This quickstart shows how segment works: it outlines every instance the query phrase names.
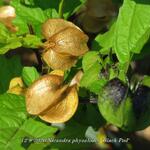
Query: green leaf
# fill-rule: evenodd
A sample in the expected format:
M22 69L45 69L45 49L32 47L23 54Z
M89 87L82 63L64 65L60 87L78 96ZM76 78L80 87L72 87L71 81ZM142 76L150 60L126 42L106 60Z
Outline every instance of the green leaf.
M30 142L29 144L37 138L46 138L53 137L53 135L56 131L57 129L53 127L47 125L43 123L32 119L33 118L28 118L27 115L25 106L25 102L24 97L12 94L2 94L4 95L0 95L0 107L2 108L0 111L1 118L0 121L0 149L8 149L12 150L15 149L24 150L26 142Z
M90 139L97 141L97 136L98 132L97 132L90 126L89 126L86 131L85 136Z
M146 86L150 87L150 76L144 76L144 79L142 80L142 84Z
M36 69L37 68L31 67L24 67L22 71L22 76L24 83L28 86L30 86L33 82L34 81L39 78L40 75L39 74Z
M86 53L84 56L84 57L82 61L82 65L83 69L85 72L90 68L91 68L93 64L97 62L97 63L101 61L100 57L98 52L94 51L93 51Z
M99 77L100 69L101 71L101 66L100 64L96 62L97 63L94 63L92 67L85 72L84 73L84 74L80 82L80 86L83 87L84 87L90 90L90 91L95 93L98 94L103 85L104 83L105 85L105 81L104 79L100 79Z
M23 37L18 35L18 36L13 33L11 33L3 26L5 25L0 24L0 34L1 32L0 37L0 54L4 54L9 51L20 47L22 46L28 48L38 48L42 46L42 42L40 38L34 35L28 34L27 35Z
M0 6L3 6L4 4L3 0L0 1Z
M20 47L33 48L38 48L42 47L42 42L40 38L34 35L27 34L25 37L20 37L22 36L18 37L14 36L15 37L8 37L8 39L4 39L7 41L4 43L0 43L0 54L4 54L9 51L12 50L13 50Z
M114 23L109 30L109 31L103 34L100 34L97 36L96 37L92 43L92 49L95 50L99 51L100 49L100 53L103 54L108 54L110 50L111 47L112 49L114 37L115 27L115 23Z
M26 113L24 99L22 96L19 96L11 94L2 94L4 95L0 95L0 106L2 109L0 111L1 118L0 121L0 149L9 149L9 138L11 142L11 137L15 134L16 130L16 128L18 128L26 118ZM20 138L19 140L21 140ZM21 144L21 141L20 142Z
M127 75L126 75L128 68L129 64L125 63L127 64L123 64L119 63L118 65L119 73L118 78L126 83L128 82L127 79Z
M7 128L8 127L17 127L21 124L24 119L26 119L26 112L24 98L21 96L19 96L11 94L2 94L4 95L0 95L0 106L1 108L0 113L1 117L0 122L0 128L3 129Z
M86 87L89 87L90 85L91 84L95 81L97 81L99 77L99 73L101 69L100 63L99 65L97 62L93 64L92 67L90 67L86 72L85 71L80 83L82 88L82 86Z
M12 38L7 39L7 42L4 44L0 43L0 54L4 54L10 50L11 50L21 47L22 45L19 38L14 37Z
M1 55L0 56L0 66L1 70L0 77L0 93L3 93L8 89L10 80L14 77L19 76L21 75L22 67L21 63L20 62L20 58L18 56L14 56L10 58L6 58L5 56Z
M92 92L96 93L97 94L98 94L100 90L103 86L105 84L106 80L101 78L101 80L99 76L99 75L102 68L102 65L99 63L102 61L98 55L98 52L92 51L94 52L88 52L83 58L82 64L84 72L84 74L80 82L80 86L86 88Z
M48 0L44 0L44 3L43 0L32 0L33 1L32 4L33 6L39 7L43 10L45 10L49 8L53 8L57 10L58 12L58 8L60 0L54 0L56 1L50 0L52 1ZM33 5L33 4L34 4L35 5ZM30 0L30 1L31 1L31 0Z
M0 44L0 54L4 54L10 50L12 50L20 47L23 45L18 41L14 41L14 43L8 43L4 45L2 44Z
M123 0L112 0L114 4L115 3L118 4L122 4L123 2Z
M143 3L139 3L131 0L124 0L123 6L121 8L119 12L119 15L116 23L116 27L114 41L114 49L120 62L123 63L128 62L130 59L130 52L136 53L140 53L141 50L144 44L145 44L149 37L150 31L150 25L149 27L150 21L150 17L149 19L150 11L150 5L148 5Z
M55 10L57 9L51 8L44 10L44 13L47 18L59 18L58 12Z
M41 8L37 7L36 8L32 7L27 7L18 2L18 0L16 1L17 0L12 0L11 3L12 6L15 7L16 13L17 15L21 17L21 18L26 20L27 23L32 24L43 23L45 20L46 19L44 13Z
M30 33L29 28L24 18L23 20L18 14L15 19L12 21L15 26L17 26L18 30L15 34L17 35L21 35L28 34Z
M7 28L2 24L0 22L0 54L4 54L8 51L12 49L14 49L20 47L21 47L22 43L21 45L20 38L17 38L16 35L13 34L9 32Z
M106 122L102 116L101 115L99 111L97 106L89 103L89 104L84 105L80 104L76 113L74 117L75 120L79 123L83 125L90 126L91 126L96 129L98 129L103 125L106 123ZM82 99L88 99L86 100L90 99L85 97ZM81 98L81 102L82 104L82 100ZM98 119L93 119L96 118Z
M43 10L39 7L31 6L33 7L25 5L24 5L19 1L21 0L12 0L10 4L14 7L16 11L17 17L14 21L13 23L17 26L18 26L19 30L19 31L16 33L20 35L22 33L29 33L29 26L32 26L33 30L33 32L41 38L42 38L41 31L41 26L47 18L46 17ZM28 31L27 29L28 27Z
M22 45L23 47L30 48L38 48L42 46L42 42L40 38L34 35L29 34L27 35L23 38Z
M70 0L72 1L68 0L64 0L63 9L63 15L65 19L68 19L81 5L85 2L83 2L80 0Z
M46 142L48 143L44 142L46 143L42 142L44 143L33 143L30 145L29 146L27 150L48 150L44 148L46 148L46 146L50 143Z
M145 58L145 57L149 57L150 55L150 42L147 42L144 46L140 53L141 54L135 54L132 59L133 61L137 60L141 60Z
M81 124L80 124L74 120L73 119L71 120L70 121L66 123L64 130L61 131L56 137L57 140L63 139L67 139L71 141L69 142L53 143L51 144L49 149L54 148L61 150L81 150L86 149L94 143L87 142L86 145L84 142L80 142L74 139L86 140L85 134L87 127L88 126L85 126ZM75 129L76 127L76 131Z
M34 6L34 0L21 0L23 1L20 0L23 4L31 6Z
M8 31L6 27L1 23L0 24L0 43L5 43L7 38L10 36Z
M41 33L41 27L42 25L47 19L52 18L57 18L59 17L57 12L58 10L58 8L59 0L52 1L46 0L43 3L43 0L23 0L25 1L19 0L12 0L10 4L14 7L15 7L17 16L13 21L13 22L17 27L18 25L19 30L17 33L17 35L25 34L25 33L29 34L30 32L34 32L38 37L43 38L42 34Z

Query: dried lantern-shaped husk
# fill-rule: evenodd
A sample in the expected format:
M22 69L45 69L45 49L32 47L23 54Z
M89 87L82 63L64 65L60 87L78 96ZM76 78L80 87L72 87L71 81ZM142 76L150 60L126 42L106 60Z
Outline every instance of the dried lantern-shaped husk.
M71 56L63 55L51 50L46 51L43 55L43 59L48 65L49 66L53 69L61 69L65 70L69 68L75 64L77 60L78 59L74 56Z
M10 93L18 95L24 95L25 93L25 86L21 78L22 77L16 77L14 78L10 81L9 88L7 92L8 93Z
M50 45L49 48L58 53L71 55L74 56L80 56L87 52L88 50L87 44L88 38L84 33L77 29L72 27L67 27L69 28L66 28L57 34L54 35L50 38L49 38L48 42L51 44L48 45ZM50 43L55 43L53 44Z
M66 92L62 95L62 97L61 101L54 106L50 108L47 112L40 115L40 118L45 121L51 123L61 123L65 122L71 118L74 114L76 111L78 104L78 96L76 88L76 86L71 86L73 87L69 87Z
M82 56L84 54L88 51L87 43L88 39L88 36L82 32L82 30L72 23L68 21L66 21L62 19L49 19L44 23L42 28L42 32L44 36L47 40L44 45L44 51L42 55L43 60L47 63L47 65L53 69L59 69L66 70L70 68L75 64L78 57L78 56Z
M61 76L64 77L64 72L65 71L61 70L57 69L59 70L54 70L50 72L50 74L55 75Z
M2 22L7 28L13 32L16 32L17 30L17 28L12 24L12 20L16 17L15 9L11 6L4 6L0 7L0 22Z
M26 93L26 100L27 110L30 114L37 115L43 120L50 123L60 123L65 122L71 118L73 116L77 109L78 105L78 98L77 87L82 76L83 72L81 71L80 71L76 74L72 80L68 86L68 84L64 85L63 82L64 75L64 71L60 70L55 70L50 73L51 74L45 75L33 83L28 89Z
M72 22L64 20L65 19L49 19L43 24L42 29L42 33L43 35L47 40L55 34L56 34L62 30L68 27L73 27L80 30L81 32L80 28L73 24Z
M62 81L63 83L63 78L61 76L53 75L48 74L43 76L37 80L27 89L26 96L26 102L27 110L30 114L34 114L35 115L39 114L52 105L56 102L57 102L58 97L64 92L67 87L61 87Z
M77 109L78 105L78 100L77 85L79 85L79 83L82 77L83 73L80 69L73 78L65 92L61 95L60 100L57 104L52 107L47 111L41 114L40 117L43 120L52 123L61 123L65 122L71 118L73 116ZM59 71L58 71L52 71L58 75L62 73Z
M78 71L71 81L70 84L70 86L76 85L79 86L80 81L83 75L83 71L79 70L81 71Z
M9 85L9 89L10 89L18 85L18 86L23 87L24 87L24 84L21 78L22 77L16 77L12 79L11 80Z

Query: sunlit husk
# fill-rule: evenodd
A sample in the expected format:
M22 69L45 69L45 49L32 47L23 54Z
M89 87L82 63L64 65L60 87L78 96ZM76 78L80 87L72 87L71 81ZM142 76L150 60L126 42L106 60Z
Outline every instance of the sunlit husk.
M80 28L79 28L71 22L67 21L63 19L49 19L43 24L42 29L42 33L44 37L48 40L50 37L64 29L68 27L73 27L81 31Z
M62 100L57 103L58 104L52 107L46 112L45 113L40 115L40 118L45 121L51 123L61 123L65 122L71 118L74 114L76 111L78 104L78 96L76 88L76 86L71 86L73 87L68 88L66 92L61 96Z
M42 57L44 61L45 61L47 65L51 67L51 68L55 70L56 69L58 69L65 70L70 68L76 63L77 59L77 58L73 56L69 56L60 54L52 50L50 50L46 51L45 53L43 53Z
M81 71L78 71L71 81L70 84L70 86L76 85L79 86L80 82L81 79L83 75L83 71L79 70Z
M9 88L10 89L16 86L24 87L24 84L21 78L22 77L16 77L14 78L10 81Z
M62 70L54 70L50 72L50 74L55 75L56 75L64 77L64 71Z
M16 17L15 9L11 6L3 6L1 7L0 8L0 22L1 22L10 30L14 32L16 32L17 31L17 27L16 27L12 24L12 20Z
M25 87L23 82L21 78L22 77L16 77L14 78L10 81L9 88L7 92L8 93L10 93L18 95L24 95L25 93Z
M0 7L0 19L13 18L15 18L16 17L15 10L12 6L4 6Z
M53 75L45 75L43 76L32 84L27 90L26 95L26 105L28 113L36 115L41 113L42 112L48 107L54 104L55 99L59 96L59 93L61 96L61 92L62 92L67 88L61 89L63 91L57 91L59 90L61 85L63 81L63 78L61 76Z
M9 93L19 95L24 95L25 93L25 89L19 86L16 86L12 88L7 91L7 93Z
M65 29L60 32L58 33L60 34L56 34L49 39L48 41L51 43L56 43L49 47L58 53L64 54L68 54L74 56L80 56L84 54L88 51L88 49L87 45L88 39L87 35L86 35L82 32L81 31L76 29L76 28L69 27Z

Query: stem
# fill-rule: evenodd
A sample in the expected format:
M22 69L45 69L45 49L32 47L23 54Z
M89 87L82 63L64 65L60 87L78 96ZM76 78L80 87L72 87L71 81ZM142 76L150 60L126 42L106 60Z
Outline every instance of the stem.
M109 56L110 61L111 63L114 62L112 56L112 49L110 49Z
M30 34L35 35L33 28L31 24L27 24L27 25L29 29Z
M125 73L127 73L131 62L133 57L134 53L130 53L130 61L127 63Z
M63 18L63 10L64 0L61 0L59 6L59 11L58 11L60 19L61 18Z
M119 66L120 69L119 74L119 78L124 81L126 81L126 75L129 69L130 64L132 60L132 58L134 54L135 53L130 53L130 60L123 64L120 63L120 68ZM123 78L121 77L123 76ZM124 74L125 75L123 75L123 74Z
M91 98L85 99L87 98L79 98L80 102L79 100L79 103L84 104L89 104L89 103L93 104L97 104L97 99L95 98L89 99Z

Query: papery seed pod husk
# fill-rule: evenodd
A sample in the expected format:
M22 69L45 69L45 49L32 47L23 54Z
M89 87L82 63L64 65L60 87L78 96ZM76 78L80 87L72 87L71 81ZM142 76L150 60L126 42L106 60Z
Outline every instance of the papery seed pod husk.
M44 44L44 50L42 56L43 60L45 61L47 65L53 69L58 69L65 70L69 69L75 64L77 60L77 56L81 56L87 52L88 50L87 44L88 38L77 26L70 22L66 21L62 19L48 19L43 25L42 32L44 36L47 40Z
M56 75L64 77L64 73L66 73L62 70L54 70L49 73L55 75Z
M57 102L59 96L65 91L67 87L61 87L62 81L63 83L63 78L62 76L52 75L48 74L43 76L37 80L28 88L25 96L26 98L26 105L28 113L35 115L39 114L49 107L53 105Z
M55 70L56 69L66 70L70 68L74 65L75 65L75 64L77 60L77 58L73 56L63 55L56 52L52 50L49 50L44 53L42 55L43 60L45 61L47 65L51 67L51 68Z
M10 89L18 85L18 86L22 87L26 87L25 86L23 82L21 77L16 77L12 79L11 80L9 85L9 89Z
M68 27L73 27L81 31L81 29L79 28L71 22L69 21L67 21L63 19L49 19L43 24L42 29L42 33L47 40L52 36L55 34L56 34L62 30Z
M23 95L24 96L26 90L23 88L19 86L16 86L12 88L7 91L7 93L9 93L17 95Z
M69 86L71 86L75 85L79 86L80 82L81 79L83 75L83 70L82 72L81 70L77 72L71 81Z
M2 22L7 28L13 32L16 32L17 30L17 28L12 24L12 20L16 17L16 15L14 7L10 6L3 6L1 7L0 8L0 22Z
M69 27L67 28L66 28L60 32L56 34L50 38L49 39L48 41L50 46L49 47L50 48L54 51L61 54L66 54L74 56L80 56L84 54L88 51L88 49L87 45L88 39L87 35L84 34L84 33L77 29L75 28ZM48 44L47 42L46 44L46 48L48 48Z
M51 123L62 123L67 121L73 116L76 111L78 104L78 96L76 88L76 86L71 86L73 87L69 87L65 93L61 96L61 100L54 106L50 108L47 112L44 112L44 113L40 115L40 118L45 121Z
M0 8L0 19L12 18L16 17L15 10L12 6L3 6L1 7Z
M21 78L22 77L16 77L14 78L10 81L9 88L7 92L8 93L10 93L18 95L24 95L26 90L25 87L25 86Z

